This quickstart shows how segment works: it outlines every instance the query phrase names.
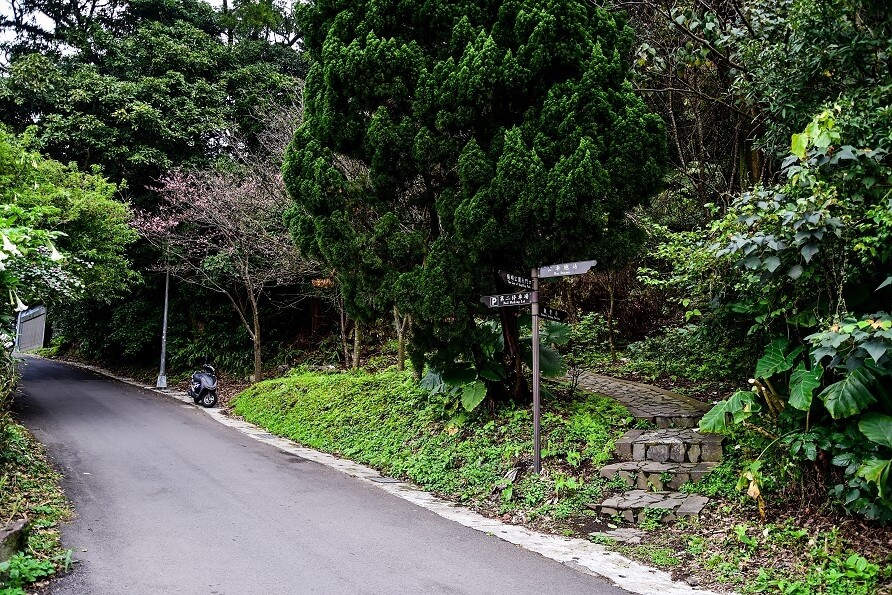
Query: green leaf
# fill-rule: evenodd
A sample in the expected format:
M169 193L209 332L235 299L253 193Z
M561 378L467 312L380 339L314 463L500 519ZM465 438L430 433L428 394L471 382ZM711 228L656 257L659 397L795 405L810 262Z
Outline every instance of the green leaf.
M877 287L875 291L877 291L887 286L892 285L892 276L889 276Z
M807 149L809 141L809 135L805 132L800 134L793 134L791 138L791 152L800 159L805 159L807 155Z
M555 345L564 345L569 341L571 329L570 325L558 322L550 321L546 321L543 326L543 330L541 338L542 342Z
M869 413L863 416L858 426L861 433L871 441L875 443L888 448L892 448L892 416L876 413Z
M567 371L567 366L562 356L559 352L549 345L542 344L540 347L540 371L544 377L553 378L563 377Z
M806 263L809 263L815 254L819 251L819 247L814 244L807 244L803 245L800 251Z
M840 381L830 385L821 392L819 396L834 419L840 419L856 415L876 401L867 387L872 380L872 375L862 367L851 372Z
M758 378L767 379L775 374L789 370L793 367L793 363L795 359L802 351L801 347L794 350L788 354L785 353L789 345L789 340L782 338L777 338L766 348L764 356L758 360L755 373Z
M452 367L442 372L442 379L445 384L452 385L463 385L474 381L477 377L477 372L470 363L462 362L456 362Z
M421 387L433 393L439 392L442 388L444 383L442 377L439 373L432 370L429 370L427 374L421 379L419 383Z
M483 369L479 371L479 376L484 379L494 382L498 382L504 379L499 375L499 374L492 370L487 369Z
M479 380L466 384L462 388L462 392L461 399L462 405L466 411L473 411L483 400L487 393L487 389L485 383Z
M884 498L887 491L887 486L890 474L890 468L892 468L892 460L871 459L864 462L857 471L857 475L862 478L877 485L880 497Z
M820 386L820 379L823 373L823 367L817 366L810 370L807 369L804 363L800 362L792 374L790 382L790 391L789 404L798 410L807 411L811 408L814 390Z
M871 358L878 364L880 360L888 350L888 346L882 340L873 339L862 344L861 347L866 351L867 351Z
M728 421L729 415L734 424L740 423L755 413L761 410L761 406L756 400L755 394L750 391L737 391L731 398L719 402L702 417L699 423L700 432L713 433L725 433L729 430Z

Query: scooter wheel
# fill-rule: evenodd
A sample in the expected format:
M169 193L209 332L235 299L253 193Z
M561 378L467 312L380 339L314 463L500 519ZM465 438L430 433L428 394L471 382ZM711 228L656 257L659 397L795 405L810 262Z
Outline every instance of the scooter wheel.
M212 391L207 391L201 398L201 405L207 408L210 408L215 406L218 400L216 392Z

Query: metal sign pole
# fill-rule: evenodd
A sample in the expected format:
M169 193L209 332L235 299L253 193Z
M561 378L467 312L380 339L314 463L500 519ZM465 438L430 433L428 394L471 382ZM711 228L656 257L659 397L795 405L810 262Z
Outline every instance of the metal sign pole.
M539 280L538 268L534 267L531 273L532 282L531 299L532 325L532 358L533 392L534 456L534 471L538 475L541 471L540 428L540 369L539 346L539 303L538 298Z

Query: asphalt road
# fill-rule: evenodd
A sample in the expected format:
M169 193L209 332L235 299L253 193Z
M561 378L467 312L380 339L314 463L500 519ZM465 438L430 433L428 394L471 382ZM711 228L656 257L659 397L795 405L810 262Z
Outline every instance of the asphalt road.
M53 583L51 593L67 594L211 593L215 594L330 593L548 593L627 594L614 585L440 517L355 478L259 442L218 423L193 406L59 363L31 358L25 361L16 414L49 449L50 456L65 476L64 487L78 512L75 520L63 528L63 543L74 550L75 571Z

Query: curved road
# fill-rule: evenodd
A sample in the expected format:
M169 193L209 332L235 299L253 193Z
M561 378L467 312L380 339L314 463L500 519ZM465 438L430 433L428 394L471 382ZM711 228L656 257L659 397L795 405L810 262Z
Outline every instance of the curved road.
M79 562L72 573L54 582L50 591L61 594L126 594L421 593L581 593L610 595L627 593L616 586L450 521L332 469L273 448L218 423L193 406L56 362L30 358L23 361L22 397L17 400L16 414L48 448L52 459L65 475L64 486L78 513L74 521L63 528L63 541Z

